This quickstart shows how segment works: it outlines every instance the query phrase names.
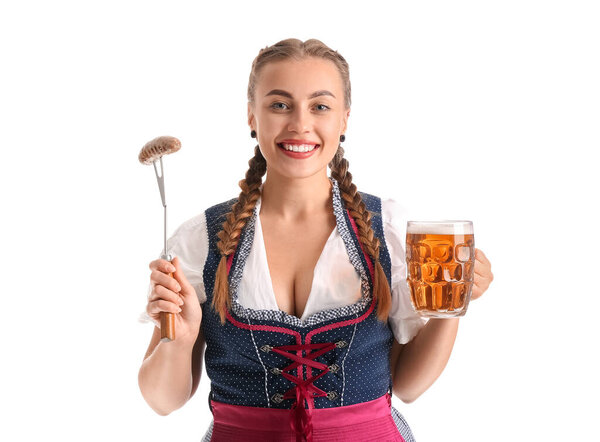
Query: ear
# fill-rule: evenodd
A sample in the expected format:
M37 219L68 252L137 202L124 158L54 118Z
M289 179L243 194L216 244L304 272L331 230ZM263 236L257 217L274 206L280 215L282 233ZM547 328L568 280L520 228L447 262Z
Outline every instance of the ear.
M350 108L348 108L345 112L343 118L341 132L344 133L346 132L347 128L348 119L350 114Z
M248 116L248 124L251 130L253 128L254 120L254 115L251 104L252 103L248 102L248 106L247 110Z

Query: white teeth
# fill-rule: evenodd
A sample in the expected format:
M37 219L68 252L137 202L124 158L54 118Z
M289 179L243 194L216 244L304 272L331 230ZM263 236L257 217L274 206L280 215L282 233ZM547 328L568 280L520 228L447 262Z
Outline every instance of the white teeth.
M316 146L317 145L300 145L282 144L282 145L285 149L289 151L300 152L308 152L313 150Z

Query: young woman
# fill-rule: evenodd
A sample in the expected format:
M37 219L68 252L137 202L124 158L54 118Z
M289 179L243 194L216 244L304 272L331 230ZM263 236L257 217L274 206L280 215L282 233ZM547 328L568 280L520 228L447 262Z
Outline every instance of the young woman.
M406 281L402 228L407 222L398 203L356 190L340 143L344 141L351 103L348 65L343 57L318 40L287 39L261 50L253 63L248 86L248 124L257 143L238 197L211 207L181 225L169 240L174 265L160 259L151 262L150 288L146 313L157 324L138 376L143 397L156 412L164 416L184 405L194 394L199 384L203 359L212 385L209 400L214 419L203 440L222 441L283 440L373 440L414 441L409 425L391 404L392 392L405 403L412 402L438 378L448 361L456 336L459 319L423 319L413 311ZM472 300L480 297L492 281L491 263L477 250ZM159 316L162 311L175 313L176 341L160 343ZM174 270L174 279L166 275Z

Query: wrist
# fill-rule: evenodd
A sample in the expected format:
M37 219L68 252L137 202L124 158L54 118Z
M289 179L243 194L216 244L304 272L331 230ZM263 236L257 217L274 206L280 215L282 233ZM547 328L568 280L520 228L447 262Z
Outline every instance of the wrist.
M197 338L197 334L193 335L192 333L188 334L179 334L175 333L175 339L171 341L160 341L159 345L163 347L168 351L171 350L178 352L187 351L191 351L193 348Z

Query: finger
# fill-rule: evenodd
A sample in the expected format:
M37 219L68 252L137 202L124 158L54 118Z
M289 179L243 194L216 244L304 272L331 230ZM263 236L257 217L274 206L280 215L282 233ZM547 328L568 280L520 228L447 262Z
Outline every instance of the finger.
M476 261L474 267L474 273L483 277L491 277L491 270L487 265L482 263L478 261Z
M177 280L157 270L153 270L151 274L150 278L153 283L157 286L157 285L161 285L177 293L181 291L181 285L177 281Z
M150 269L153 270L157 270L167 274L175 271L175 269L170 262L164 259L159 259L152 261L149 265Z
M477 276L483 279L487 280L491 283L493 279L493 275L490 269L485 267L481 268L478 269L477 265L476 263L475 268L474 276Z
M177 313L181 312L181 308L169 301L161 299L148 303L147 307L147 311L149 315L155 314L154 315L158 314L163 311L173 313Z
M474 282L474 286L481 286L482 280L482 276L476 273L473 280Z
M179 306L183 304L183 301L180 295L160 285L157 285L150 298L149 301L150 302L162 299L172 302Z
M478 275L474 275L474 289L476 288L481 291L481 293L485 292L489 286L489 279Z
M491 272L491 266L487 263L480 260L476 259L474 263L474 270L475 274L479 274L480 276L487 277L491 277L492 273Z
M173 259L172 263L176 269L173 275L174 277L179 283L186 293L195 293L195 291L187 279L182 269L181 262L177 256Z
M475 248L475 259L491 267L491 263L484 253L479 249Z

